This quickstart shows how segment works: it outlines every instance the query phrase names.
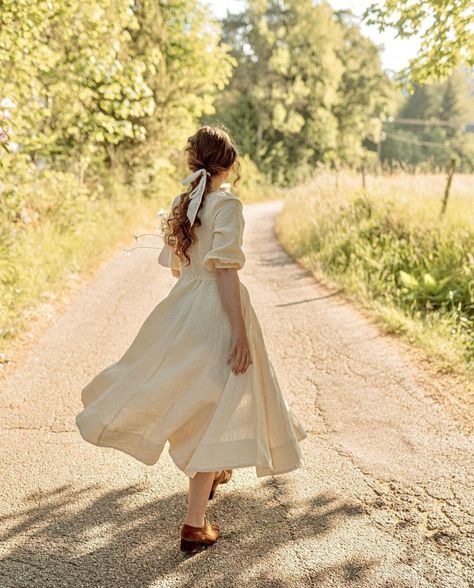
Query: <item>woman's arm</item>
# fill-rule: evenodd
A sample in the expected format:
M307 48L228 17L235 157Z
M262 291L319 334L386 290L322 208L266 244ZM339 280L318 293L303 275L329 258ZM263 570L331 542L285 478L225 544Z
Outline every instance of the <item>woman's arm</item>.
M218 289L224 307L230 321L232 333L231 348L227 360L228 365L234 359L232 370L236 374L244 373L252 362L247 336L245 323L242 310L240 291L240 282L237 269L231 268L216 268Z

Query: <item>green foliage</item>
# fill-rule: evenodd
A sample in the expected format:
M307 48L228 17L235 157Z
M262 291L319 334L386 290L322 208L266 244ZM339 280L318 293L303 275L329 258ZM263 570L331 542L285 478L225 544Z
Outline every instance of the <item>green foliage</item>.
M144 128L135 122L136 118L153 113L154 105L151 91L143 79L144 63L130 55L131 32L138 24L128 0L76 0L65 2L37 0L32 2L24 0L16 1L2 0L0 8L0 68L2 72L1 95L13 101L11 124L12 130L10 139L21 145L22 152L36 158L52 156L64 159L72 155L92 155L101 145L115 144L126 138L143 137Z
M0 294L2 302L0 306L0 350L5 351L9 341L45 311L43 304L47 304L76 280L79 274L93 271L98 263L111 253L119 240L130 237L138 226L144 226L150 223L160 206L168 206L170 192L164 191L151 200L144 199L140 193L132 190L117 177L109 187L96 183L87 186L81 185L76 174L64 172L45 171L21 187L24 198L15 222L0 214Z
M371 295L393 303L413 314L425 314L434 310L451 314L454 321L474 328L474 272L468 261L467 252L474 250L474 236L470 227L458 228L455 233L444 226L430 224L407 226L396 215L396 201L385 201L382 206L374 199L359 198L341 210L336 217L332 217L329 226L327 217L316 227L313 243L323 265L333 274L349 272L357 274L364 283L370 285Z
M408 78L411 83L425 83L445 79L455 69L463 63L468 66L474 65L474 37L472 24L474 20L474 6L471 0L420 0L416 2L409 0L387 0L371 4L364 12L363 17L368 24L376 24L381 32L388 27L396 28L399 38L407 38L416 35L421 35L421 45L418 53L400 75L401 79Z
M14 106L10 109L9 140L20 145L22 152L37 161L42 158L66 161L69 157L82 158L87 163L92 158L105 158L110 163L117 158L115 145L146 144L149 151L162 157L183 140L200 116L213 111L213 95L227 84L232 63L224 47L219 47L219 29L195 0L135 2L128 0L18 1L0 0L0 98L7 98ZM144 164L141 151L137 157Z
M339 140L335 160L338 165L354 165L366 161L370 156L365 147L365 139L376 145L379 141L382 129L380 120L392 112L396 102L395 89L382 69L379 50L371 41L362 35L358 26L353 23L352 17L345 12L337 13L337 20L343 25L344 40L336 50L344 69L338 89L337 99L332 109L337 120Z
M364 158L365 152L361 142L368 136L377 137L379 116L390 111L392 89L389 81L382 71L378 51L371 42L364 38L349 16L341 14L335 15L327 3L316 4L309 0L251 0L244 14L228 17L224 22L224 37L238 63L229 87L217 103L218 115L235 136L243 152L249 155L272 182L283 184L293 182L311 174L317 162L354 164Z
M151 91L156 108L152 116L147 116L140 119L146 131L146 141L131 140L114 152L114 157L124 161L135 185L148 193L153 193L165 167L171 173L175 173L179 162L174 154L186 144L186 138L195 131L196 121L215 112L214 101L216 94L224 89L230 78L235 61L229 54L226 46L220 43L220 27L207 16L208 9L195 0L173 0L166 2L136 2L134 13L138 26L132 33L132 54L146 65L143 78ZM167 153L172 157L165 160Z
M255 164L247 154L240 158L240 169L239 174L241 177L236 187L231 189L234 193L238 194L241 200L246 203L250 203L274 198L278 198L279 193L277 188L267 183L264 175L260 172Z
M470 172L474 170L474 135L465 132L466 125L474 116L474 100L469 91L469 73L460 69L455 71L443 82L424 85L415 84L413 94L408 96L395 117L395 121L386 123L384 129L387 134L386 141L382 143L381 156L382 162L386 162L392 167L398 165L409 168L432 170L446 169L453 155L458 159L457 171ZM419 120L421 124L411 124L407 127L396 119L415 121Z
M29 317L29 310L62 285L62 277L91 266L105 248L128 232L134 223L153 213L179 190L176 181L177 153L181 154L187 134L193 131L201 116L214 113L214 97L227 84L233 64L226 47L220 44L219 26L197 0L0 0L0 299L0 338L12 337Z
M466 200L453 198L454 213L443 222L437 220L438 201L420 191L415 179L398 182L396 178L383 178L366 193L354 189L354 179L348 178L342 185L342 191L336 196L330 183L318 182L305 190L300 199L288 199L284 212L278 223L278 233L284 245L299 259L305 259L313 268L317 268L368 304L376 308L393 309L406 318L404 327L397 327L409 333L413 322L425 330L425 342L430 339L432 329L443 341L451 341L456 351L447 359L453 364L464 362L474 367L474 244L473 219L465 214L465 206L470 201L466 190ZM411 185L411 193L405 190Z

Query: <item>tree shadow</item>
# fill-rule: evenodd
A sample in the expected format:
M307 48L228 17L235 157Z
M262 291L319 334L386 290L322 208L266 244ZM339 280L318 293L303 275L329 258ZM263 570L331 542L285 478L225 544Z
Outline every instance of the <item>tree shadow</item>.
M186 510L186 493L180 492L164 497L150 497L154 489L149 485L133 485L111 490L99 485L79 488L64 484L53 491L30 494L18 512L0 517L0 522L4 530L0 535L1 544L11 546L0 561L1 588L38 587L44 588L77 587L145 588L160 585L183 587L202 585L211 587L246 586L315 586L332 577L341 578L348 585L358 585L377 562L373 560L341 560L340 564L309 571L302 566L300 576L289 580L270 577L262 572L256 573L249 579L249 570L263 560L271 562L275 552L298 541L324 536L332 532L338 524L345 524L348 518L362 515L363 511L358 505L333 495L320 494L304 502L295 502L287 480L272 477L262 483L258 489L220 490L208 509L208 519L219 521L223 535L215 545L191 557L179 551L179 532Z
M293 271L291 276L288 276L288 282L291 283L301 280L305 280L315 282L316 280L313 272L309 269L303 266L302 263L297 260L292 258L283 251L270 257L265 257L261 255L258 258L258 264L264 267L279 267L292 266Z
M304 303L323 300L334 297L343 292L341 288L331 293L311 298L304 299L281 304L277 304L274 306L280 307L291 306Z
M258 261L260 265L273 267L277 267L294 265L295 261L285 254L276 254L271 257L267 257L259 256Z

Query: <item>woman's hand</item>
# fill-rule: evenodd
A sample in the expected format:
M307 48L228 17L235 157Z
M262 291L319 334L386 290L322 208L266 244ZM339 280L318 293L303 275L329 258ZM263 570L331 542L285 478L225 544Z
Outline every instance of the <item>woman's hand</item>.
M227 364L233 361L232 371L236 374L244 373L252 362L247 336L245 329L232 330L231 349L227 358Z
M247 337L245 321L243 316L240 285L237 269L233 268L216 268L218 289L225 310L229 318L232 336L231 337L231 348L227 360L227 364L233 361L232 370L235 374L244 373L252 361Z

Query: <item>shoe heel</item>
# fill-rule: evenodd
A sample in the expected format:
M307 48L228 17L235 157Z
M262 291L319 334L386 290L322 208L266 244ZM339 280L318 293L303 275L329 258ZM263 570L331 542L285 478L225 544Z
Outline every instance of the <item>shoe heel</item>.
M207 547L207 546L208 545L197 542L190 541L183 539L181 539L180 548L181 551L188 553L190 553L201 549Z

